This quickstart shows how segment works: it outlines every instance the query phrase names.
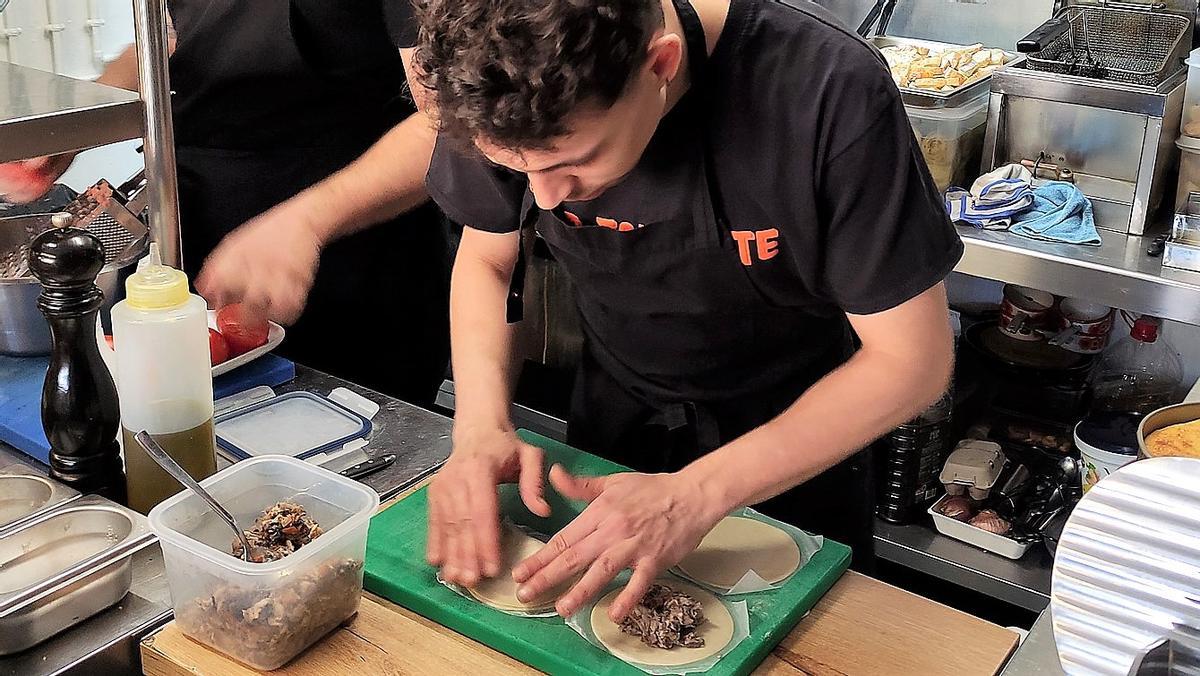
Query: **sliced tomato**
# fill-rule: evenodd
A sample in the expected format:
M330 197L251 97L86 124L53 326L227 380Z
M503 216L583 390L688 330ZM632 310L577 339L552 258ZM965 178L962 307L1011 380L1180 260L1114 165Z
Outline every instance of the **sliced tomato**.
M211 360L211 364L215 366L226 361L230 358L230 347L226 339L222 334L215 330L210 328L209 331L209 343Z
M230 357L238 356L263 345L267 342L269 331L269 325L266 319L255 317L240 304L234 304L222 308L216 312L216 318L219 331L228 344Z

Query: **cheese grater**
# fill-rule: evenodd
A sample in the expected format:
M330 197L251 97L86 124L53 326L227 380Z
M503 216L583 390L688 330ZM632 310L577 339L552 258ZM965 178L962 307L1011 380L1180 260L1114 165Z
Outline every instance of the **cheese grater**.
M62 209L62 213L47 221L36 231L27 229L27 240L8 250L0 251L0 279L17 279L30 277L28 266L29 244L37 235L51 227L75 227L87 230L99 238L104 248L106 266L123 267L145 252L148 238L148 229L139 217L145 206L145 184L144 171L139 173L116 190L107 180L102 179L82 193Z

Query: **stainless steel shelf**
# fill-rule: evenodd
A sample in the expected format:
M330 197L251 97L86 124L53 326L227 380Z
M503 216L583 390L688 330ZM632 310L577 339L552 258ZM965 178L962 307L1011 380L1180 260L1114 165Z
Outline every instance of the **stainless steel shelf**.
M1019 284L1065 296L1080 297L1115 307L1200 326L1200 274L1163 268L1160 259L1145 254L1153 237L1137 237L1108 232L1101 232L1103 244L1098 247L1043 243L1020 237L1004 231L983 231L970 227L959 226L958 230L965 244L965 253L955 271L969 275Z
M115 142L141 137L143 126L142 104L136 93L8 63L0 63L0 162L84 149Z
M939 534L930 525L895 525L876 519L874 531L876 555L883 559L979 592L993 598L1036 612L1042 611L1049 603L1052 560L1042 547L1033 548L1022 560L1013 561Z

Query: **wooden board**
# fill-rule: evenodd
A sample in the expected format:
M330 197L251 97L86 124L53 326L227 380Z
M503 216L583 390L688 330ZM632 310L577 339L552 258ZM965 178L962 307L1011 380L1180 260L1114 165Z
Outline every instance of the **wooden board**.
M1003 628L856 573L846 573L755 673L772 676L873 676L891 674L965 676L997 674L1017 644L1017 635ZM532 669L487 647L377 597L367 595L354 622L338 630L273 674L284 676L330 676L352 673L356 676L463 673L500 676L535 673ZM186 638L173 622L143 641L141 648L144 673L150 676L245 676L258 673Z

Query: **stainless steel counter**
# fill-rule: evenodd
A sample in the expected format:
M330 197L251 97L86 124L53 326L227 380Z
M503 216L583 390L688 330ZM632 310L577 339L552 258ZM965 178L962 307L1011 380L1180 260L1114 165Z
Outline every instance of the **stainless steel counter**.
M1030 630L1028 636L1024 639L1003 670L1001 676L1064 676L1064 671L1059 660L1057 649L1054 642L1051 611L1047 608L1038 618Z
M1052 560L1042 547L1033 548L1022 560L1013 561L942 535L925 524L897 525L876 519L874 531L876 554L879 558L907 567L1035 612L1041 612L1049 602Z
M985 231L959 225L958 231L965 244L965 253L955 270L970 275L1028 286L1064 296L1084 298L1110 306L1200 326L1200 273L1161 268L1161 258L1147 256L1146 251L1154 237L1136 237L1105 231L1101 232L1102 246L1094 247L1039 242L1001 231Z
M134 556L132 591L117 605L50 640L23 653L0 659L0 676L37 676L49 674L76 674L80 675L140 673L139 640L171 619L170 601L160 549L155 545ZM399 492L440 466L449 453L451 421L445 417L305 367L297 366L297 379L275 389L278 393L303 390L326 394L335 387L345 387L380 404L381 408L373 420L374 429L366 450L369 455L396 453L396 464L363 479L385 499ZM48 471L45 466L0 442L0 467L17 461L42 472Z

